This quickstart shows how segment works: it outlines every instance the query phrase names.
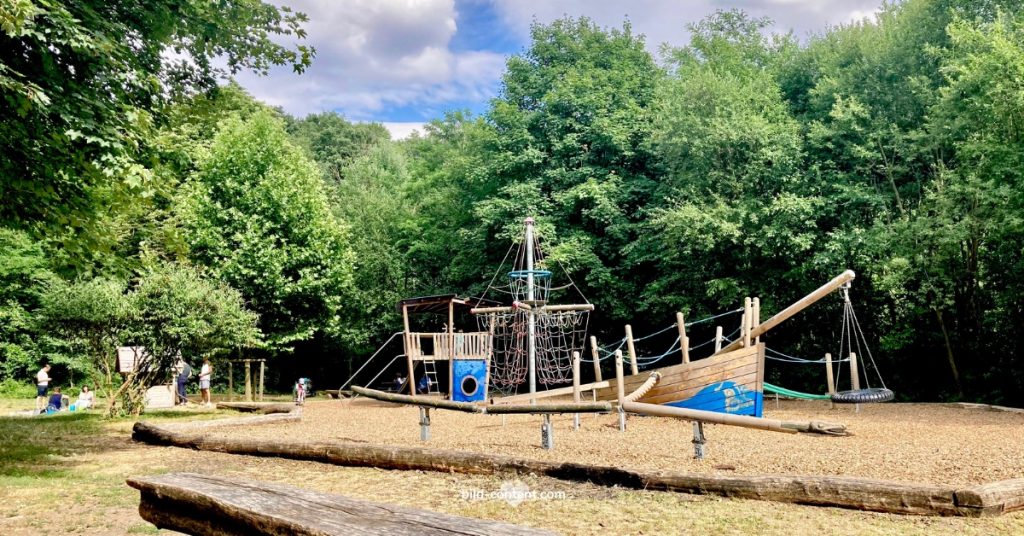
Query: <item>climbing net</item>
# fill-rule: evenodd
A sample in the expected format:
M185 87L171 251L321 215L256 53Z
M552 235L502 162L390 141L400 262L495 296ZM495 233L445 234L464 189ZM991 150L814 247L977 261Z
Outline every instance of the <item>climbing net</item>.
M543 310L552 295L574 289L584 301L588 303L564 268L556 262L548 263L539 242L535 237L530 248L524 242L513 243L483 296L492 291L509 295L513 304L510 311L481 314L477 316L478 328L492 334L492 354L489 386L499 391L510 392L527 381L529 372L530 331L534 333L535 364L537 383L547 386L572 382L572 358L574 352L581 352L585 344L590 311L580 310ZM569 281L566 285L552 288L553 273L548 267L551 263L559 267ZM504 273L505 284L495 285L511 256L512 270ZM533 255L532 259L527 259L529 249Z

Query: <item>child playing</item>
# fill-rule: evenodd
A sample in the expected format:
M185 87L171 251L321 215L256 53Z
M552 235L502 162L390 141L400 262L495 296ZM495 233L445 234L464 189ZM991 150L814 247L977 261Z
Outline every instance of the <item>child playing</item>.
M305 385L302 377L295 383L295 400L296 404L300 406L304 404L305 394Z

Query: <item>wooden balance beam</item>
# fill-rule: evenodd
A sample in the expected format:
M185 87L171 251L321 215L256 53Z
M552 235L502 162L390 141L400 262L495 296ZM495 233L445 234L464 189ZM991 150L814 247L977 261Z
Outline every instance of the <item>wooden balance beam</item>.
M504 523L463 517L396 505L376 503L343 496L248 480L232 480L221 477L186 473L174 473L159 476L129 478L126 483L142 492L139 511L142 518L158 527L198 535L268 535L275 534L320 535L345 535L356 534L379 535L552 535L552 532Z

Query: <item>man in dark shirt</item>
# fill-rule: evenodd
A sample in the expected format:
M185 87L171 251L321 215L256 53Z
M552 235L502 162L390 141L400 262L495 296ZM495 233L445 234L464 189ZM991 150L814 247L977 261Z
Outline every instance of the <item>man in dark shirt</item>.
M59 411L62 409L63 403L63 396L60 387L55 387L53 394L50 395L48 403L48 408L52 407L54 410Z
M190 365L182 359L178 366L178 374L176 379L178 400L178 405L186 405L188 402L186 390L186 384L192 372Z

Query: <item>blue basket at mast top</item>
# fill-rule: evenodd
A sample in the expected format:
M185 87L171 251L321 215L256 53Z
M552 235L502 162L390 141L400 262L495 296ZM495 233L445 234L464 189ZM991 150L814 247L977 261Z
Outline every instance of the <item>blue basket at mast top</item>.
M508 272L508 277L511 279L526 279L530 274L534 275L535 279L540 278L546 278L550 279L552 272L547 270L517 270Z
M529 290L528 288L530 276L533 275L533 294L532 299L536 301L546 301L550 290L552 277L552 272L548 270L515 270L508 273L511 293L516 301L520 301L529 299Z

